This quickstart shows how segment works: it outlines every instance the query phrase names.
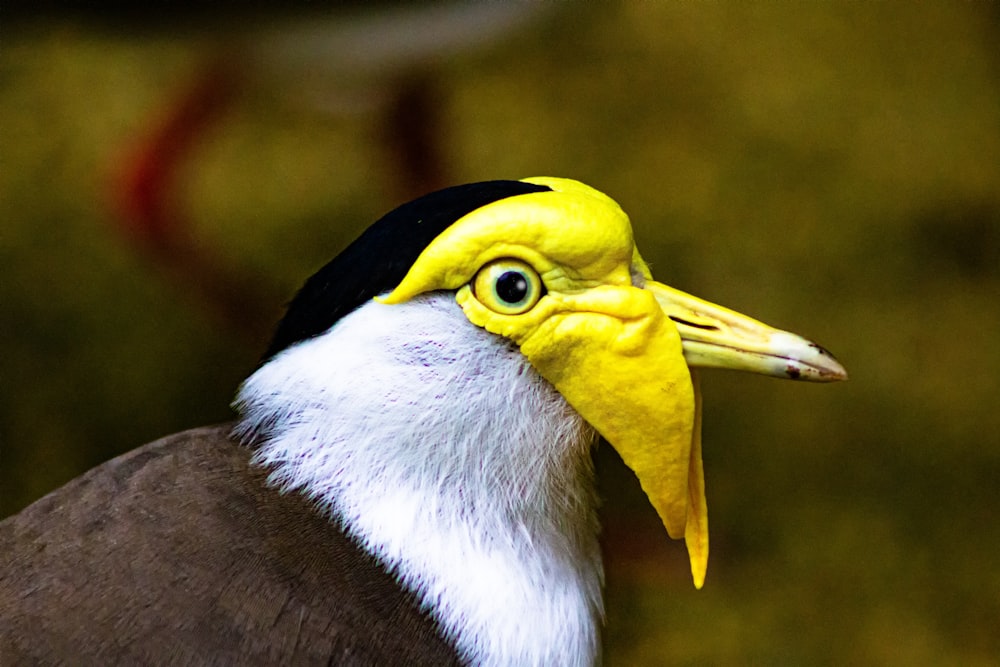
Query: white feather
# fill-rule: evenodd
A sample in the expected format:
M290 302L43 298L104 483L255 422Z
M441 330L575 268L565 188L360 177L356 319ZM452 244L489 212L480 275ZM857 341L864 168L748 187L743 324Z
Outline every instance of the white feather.
M514 345L470 324L449 293L434 293L400 305L367 304L346 317L325 334L293 346L268 362L244 383L235 402L243 417L236 434L259 445L254 461L272 470L270 481L284 490L298 490L312 497L411 589L458 647L467 663L485 665L592 665L598 657L603 575L597 540L596 501L591 453L595 433L552 387L534 371Z

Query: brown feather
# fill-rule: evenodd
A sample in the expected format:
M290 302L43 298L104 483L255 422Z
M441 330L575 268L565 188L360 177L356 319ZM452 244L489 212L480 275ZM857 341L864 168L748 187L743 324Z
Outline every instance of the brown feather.
M382 566L297 493L281 494L266 484L266 471L250 466L250 451L229 439L230 425L195 429L158 440L92 470L0 523L0 664L235 664L436 665L460 663L454 649L441 635L435 623Z

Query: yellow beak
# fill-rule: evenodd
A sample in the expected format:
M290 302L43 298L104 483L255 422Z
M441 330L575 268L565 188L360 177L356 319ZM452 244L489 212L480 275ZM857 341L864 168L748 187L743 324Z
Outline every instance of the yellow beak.
M833 382L847 379L846 370L827 350L799 335L773 328L747 316L703 300L655 281L647 281L645 288L653 293L665 315L675 323L681 338L685 360L691 368L723 368L797 380L820 382Z

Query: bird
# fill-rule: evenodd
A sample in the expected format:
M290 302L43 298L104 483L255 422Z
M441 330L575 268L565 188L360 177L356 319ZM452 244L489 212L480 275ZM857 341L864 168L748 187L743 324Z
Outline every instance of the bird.
M102 464L0 523L0 664L590 665L599 662L603 604L593 449L607 441L632 469L670 537L686 541L695 587L703 586L708 560L708 523L701 450L700 368L729 368L797 380L826 382L847 379L846 370L820 345L657 282L636 247L630 219L612 198L574 179L538 177L462 184L424 195L387 213L305 282L290 302L259 365L235 392L235 421L172 434Z

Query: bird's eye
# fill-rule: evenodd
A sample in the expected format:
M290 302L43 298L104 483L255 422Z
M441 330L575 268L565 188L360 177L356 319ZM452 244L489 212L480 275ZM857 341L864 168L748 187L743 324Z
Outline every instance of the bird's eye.
M535 270L525 263L517 260L501 259L487 264L480 269L473 282L473 293L481 303L495 312L506 315L515 315L524 313L531 309L544 294L544 287L540 277Z

